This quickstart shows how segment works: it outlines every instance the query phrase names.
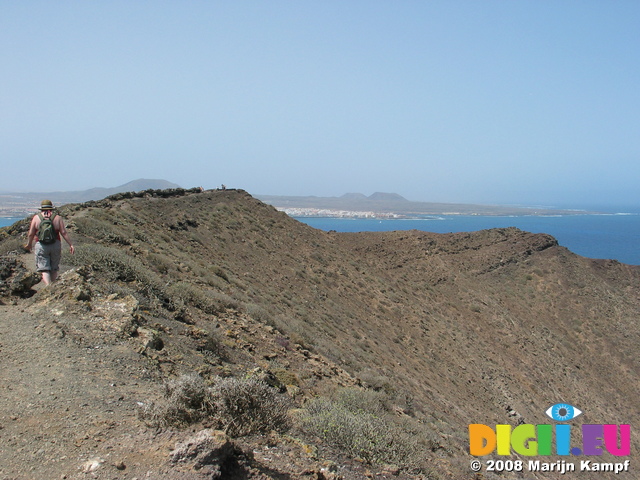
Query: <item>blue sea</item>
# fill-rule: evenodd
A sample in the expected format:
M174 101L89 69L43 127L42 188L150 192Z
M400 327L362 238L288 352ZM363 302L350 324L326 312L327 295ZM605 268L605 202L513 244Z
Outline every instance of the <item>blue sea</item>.
M415 219L389 219L391 220L302 217L296 219L315 228L327 231L332 230L343 232L408 230L414 229L438 233L465 232L493 228L517 227L522 230L537 233L546 233L555 237L561 245L566 247L575 253L589 258L614 259L627 264L640 265L640 207L619 209L603 214L586 214L547 216L481 216L447 215L427 216ZM21 218L0 218L0 227L13 224ZM596 211L607 211L593 208Z
M414 219L365 219L298 217L297 219L315 228L327 231L350 232L408 230L413 229L438 233L467 232L493 228L517 227L522 230L534 233L546 233L555 237L561 245L582 256L600 259L614 259L627 264L640 265L640 208L625 208L612 213L547 216L491 216L437 215Z
M16 222L20 220L25 217L0 217L0 228L3 227L11 225Z

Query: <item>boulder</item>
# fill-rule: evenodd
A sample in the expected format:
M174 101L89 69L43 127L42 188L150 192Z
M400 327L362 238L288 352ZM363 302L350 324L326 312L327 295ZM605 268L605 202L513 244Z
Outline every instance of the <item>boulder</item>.
M40 282L40 275L27 269L22 262L17 259L8 257L0 257L0 296L15 296L26 297L33 293L32 287Z
M170 454L170 461L174 464L183 464L189 466L195 470L207 469L212 476L211 478L220 478L222 465L235 454L235 446L226 434L222 431L210 429L204 429L185 441L177 444L174 450Z

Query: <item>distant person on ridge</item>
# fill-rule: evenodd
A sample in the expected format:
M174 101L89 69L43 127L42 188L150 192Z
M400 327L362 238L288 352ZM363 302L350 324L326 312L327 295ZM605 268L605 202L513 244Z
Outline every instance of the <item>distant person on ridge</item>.
M24 248L28 251L30 251L35 240L35 259L37 271L42 273L42 279L46 286L57 279L61 254L61 237L65 239L70 248L70 253L73 255L75 250L64 224L62 217L55 213L53 205L50 200L43 200L40 207L41 212L35 215L31 222L26 244Z

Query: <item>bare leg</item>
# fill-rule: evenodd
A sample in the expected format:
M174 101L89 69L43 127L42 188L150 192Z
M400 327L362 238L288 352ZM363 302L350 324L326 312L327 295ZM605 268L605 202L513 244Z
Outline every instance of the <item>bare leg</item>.
M50 271L42 271L42 279L45 285L49 285L52 281L52 275Z
M57 279L59 271L57 270L53 270L50 275L51 279L51 282L55 282Z

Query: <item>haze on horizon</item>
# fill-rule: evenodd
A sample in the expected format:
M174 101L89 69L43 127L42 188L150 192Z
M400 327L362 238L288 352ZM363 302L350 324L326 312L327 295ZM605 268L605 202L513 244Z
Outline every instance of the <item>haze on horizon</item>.
M387 1L159 2L0 2L0 157L2 161L0 191L63 191L118 186L136 178L162 178L185 187L225 185L244 189L253 194L339 196L348 192L395 192L413 201L545 205L639 205L640 151L640 3L632 1L509 2L505 1Z

